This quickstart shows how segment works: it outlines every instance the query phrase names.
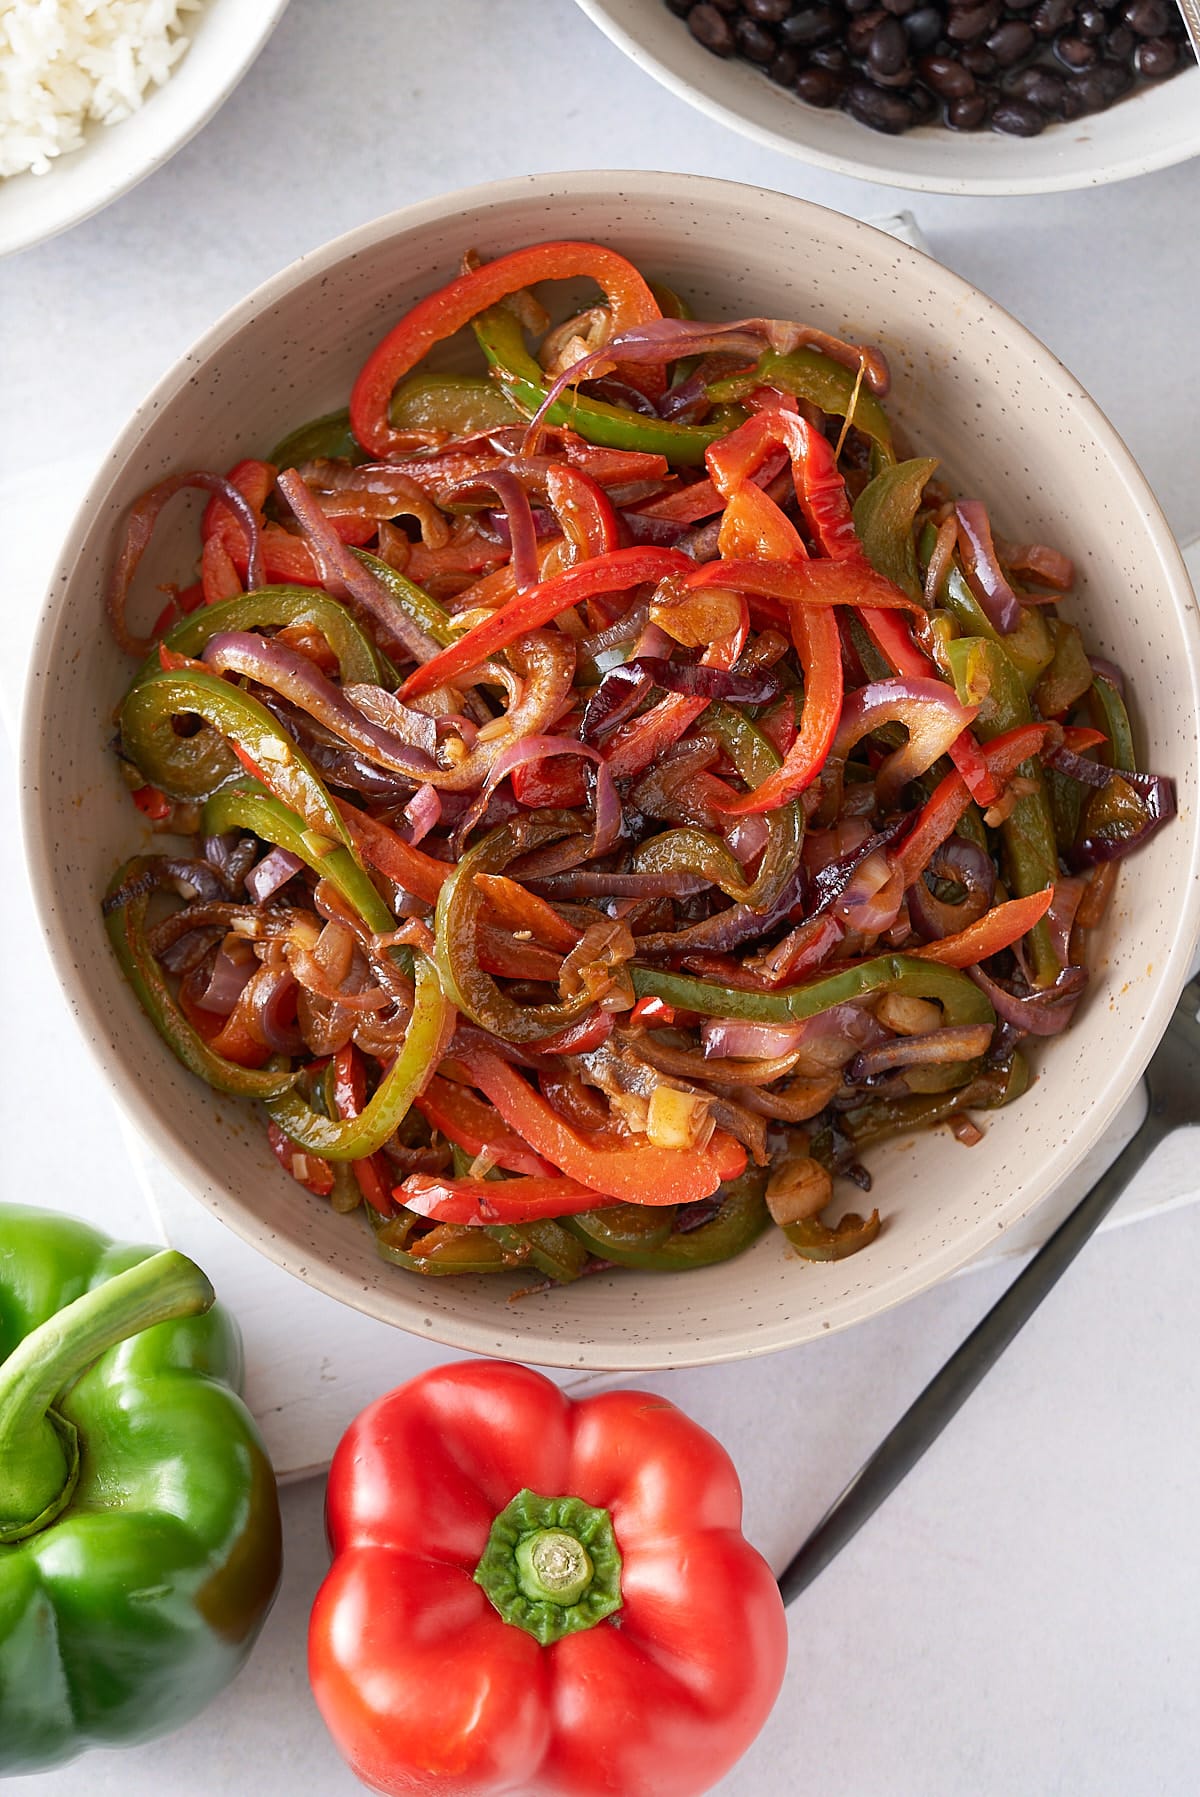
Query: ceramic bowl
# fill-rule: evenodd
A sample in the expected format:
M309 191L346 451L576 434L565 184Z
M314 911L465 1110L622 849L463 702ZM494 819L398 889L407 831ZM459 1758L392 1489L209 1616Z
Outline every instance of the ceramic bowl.
M208 0L199 12L185 16L190 46L163 86L151 91L138 111L116 125L89 125L82 147L55 160L46 174L23 173L0 181L0 255L31 246L95 214L159 168L208 121L250 68L284 11L288 0Z
M1142 91L1105 112L1050 127L1033 139L1020 139L989 131L970 133L926 126L895 137L875 133L838 109L822 110L805 104L742 58L723 60L703 48L660 0L577 0L582 9L642 69L682 99L760 143L845 175L908 189L959 194L1026 194L1095 186L1144 174L1200 155L1200 67Z
M70 530L45 604L28 687L24 735L24 816L33 885L54 963L74 1013L116 1098L174 1173L244 1239L303 1280L383 1320L466 1349L548 1364L624 1368L704 1363L780 1349L869 1317L952 1272L1038 1203L1086 1153L1138 1078L1167 1020L1200 928L1200 620L1178 552L1153 496L1115 432L1058 361L1002 310L934 262L863 224L777 193L679 175L600 173L534 176L432 200L369 225L306 257L238 305L167 374L116 442ZM914 445L943 457L949 480L986 498L1004 535L1055 543L1074 558L1082 579L1072 610L1092 648L1128 670L1144 764L1177 777L1181 812L1121 880L1098 951L1094 987L1070 1032L1047 1047L1038 1081L1017 1105L988 1119L984 1141L968 1151L943 1131L884 1146L870 1157L885 1228L870 1249L831 1266L799 1262L774 1231L734 1263L682 1275L605 1274L513 1304L503 1280L413 1278L379 1261L362 1217L340 1217L281 1172L249 1107L219 1098L182 1070L144 1016L109 954L98 900L116 864L139 846L138 823L108 752L114 708L132 673L102 621L102 593L121 522L133 499L172 469L227 466L345 401L354 371L382 332L416 299L453 274L467 249L489 255L546 238L601 238L685 294L701 317L765 314L804 319L887 350L894 372L893 413ZM164 525L142 592L179 571L196 540Z

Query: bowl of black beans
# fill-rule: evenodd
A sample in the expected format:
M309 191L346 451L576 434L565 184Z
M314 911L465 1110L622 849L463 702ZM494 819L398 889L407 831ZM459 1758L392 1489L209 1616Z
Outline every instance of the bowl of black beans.
M758 140L839 172L908 188L961 193L1024 193L1082 187L1135 176L1200 154L1200 74L1175 0L578 0L583 8L636 63L681 97Z

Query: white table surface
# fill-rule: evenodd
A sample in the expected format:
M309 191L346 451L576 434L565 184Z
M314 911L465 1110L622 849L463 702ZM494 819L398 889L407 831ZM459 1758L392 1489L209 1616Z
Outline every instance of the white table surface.
M1098 1238L926 1461L792 1613L792 1660L782 1699L758 1744L720 1788L724 1797L1182 1796L1198 1788L1200 1596L1193 1509L1200 1480L1195 1284L1200 1265L1200 1205L1184 1205ZM95 220L0 267L0 478L10 496L36 472L94 460L156 377L224 308L302 251L391 207L478 180L539 169L616 165L691 169L790 190L867 218L894 211L898 194L813 171L728 135L638 75L566 0L294 0L261 60L216 120L162 172ZM1200 409L1200 370L1181 340L1200 277L1200 163L1117 188L1014 202L921 198L914 207L935 254L1006 304L1071 365L1128 439L1182 540L1200 534L1194 419ZM716 1430L743 1469L749 1532L777 1566L885 1429L1012 1276L1003 1263L954 1281L874 1323L767 1362L647 1379ZM284 1490L287 1563L282 1594L251 1663L234 1687L180 1735L129 1753L94 1755L43 1778L9 1782L13 1796L224 1797L250 1788L334 1797L358 1788L335 1756L306 1692L303 1647L306 1607L325 1566L316 1478ZM118 1233L146 1234L144 1199L112 1107L77 1041L44 959L19 871L11 746L5 744L0 829L14 867L0 898L0 973L10 1026L0 1033L0 1080L7 1121L0 1194L85 1212ZM1195 1136L1162 1149L1151 1181L1159 1197L1195 1187ZM10 695L33 597L9 570L3 587L13 618L3 684ZM412 1362L406 1337L380 1362L380 1389ZM0 535L1 575L24 514L12 505Z

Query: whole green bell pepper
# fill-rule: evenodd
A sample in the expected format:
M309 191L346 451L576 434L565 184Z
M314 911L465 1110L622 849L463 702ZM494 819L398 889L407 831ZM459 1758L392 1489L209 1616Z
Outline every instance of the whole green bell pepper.
M280 1521L274 1476L254 1422L237 1394L242 1368L239 1336L202 1272L180 1254L119 1245L73 1218L24 1206L0 1205L0 1775L44 1769L94 1745L131 1744L180 1725L200 1711L240 1669L275 1595L281 1567Z

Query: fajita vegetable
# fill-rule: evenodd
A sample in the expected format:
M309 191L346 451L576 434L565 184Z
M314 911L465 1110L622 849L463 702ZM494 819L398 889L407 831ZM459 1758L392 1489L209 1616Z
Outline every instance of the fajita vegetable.
M89 1747L141 1742L195 1716L240 1669L273 1600L280 1574L280 1521L273 1472L252 1419L237 1395L242 1370L239 1335L202 1272L179 1253L121 1246L66 1216L22 1206L0 1205L0 1776L49 1767Z
M635 1391L610 1392L575 1403L543 1375L517 1365L469 1361L430 1370L373 1404L353 1423L334 1454L326 1510L334 1563L313 1604L308 1666L316 1702L338 1746L360 1779L392 1797L445 1793L447 1797L696 1797L717 1782L757 1736L780 1689L788 1646L783 1604L770 1568L741 1535L741 1491L732 1461L716 1441L663 1398Z
M1173 814L1172 783L1138 770L1120 671L1096 659L1060 604L1075 580L1070 560L1049 546L1003 540L981 499L951 494L930 457L899 458L882 354L800 323L762 318L707 322L605 245L554 242L477 260L395 322L361 368L345 411L302 425L264 458L167 476L133 508L108 591L112 628L140 664L118 717L121 766L143 820L192 844L125 863L103 901L113 947L151 1019L184 1064L216 1088L262 1101L272 1153L303 1187L342 1210L362 1209L384 1258L427 1277L498 1271L564 1282L612 1265L681 1270L729 1258L775 1224L800 1258L830 1260L869 1246L879 1213L826 1219L842 1178L869 1189L865 1145L907 1129L948 1125L963 1142L978 1138L970 1113L1013 1101L1029 1082L1022 1044L1066 1028L1088 982L1088 932L1101 921L1117 863ZM131 583L157 518L183 487L205 491L198 573L147 634L130 624ZM482 353L477 375L428 372L426 354L469 326ZM597 302L553 324L541 303L563 279L594 281Z

